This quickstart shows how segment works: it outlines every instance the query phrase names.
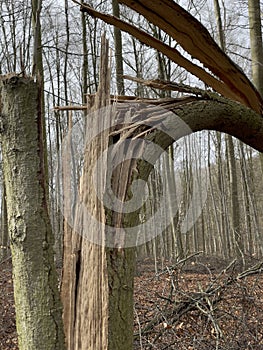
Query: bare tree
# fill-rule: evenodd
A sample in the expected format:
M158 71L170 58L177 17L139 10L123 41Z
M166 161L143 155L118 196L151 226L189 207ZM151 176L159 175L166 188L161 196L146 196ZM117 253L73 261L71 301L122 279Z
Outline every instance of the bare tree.
M47 199L45 193L45 176L43 160L44 156L43 141L40 128L41 122L41 108L38 102L40 98L38 86L32 78L22 78L15 75L1 76L1 141L3 157L3 165L6 188L8 223L10 243L12 254L14 289L19 349L42 349L59 350L64 349L64 338L61 314L62 310L57 286L58 282L54 261L53 248L53 238L49 221Z

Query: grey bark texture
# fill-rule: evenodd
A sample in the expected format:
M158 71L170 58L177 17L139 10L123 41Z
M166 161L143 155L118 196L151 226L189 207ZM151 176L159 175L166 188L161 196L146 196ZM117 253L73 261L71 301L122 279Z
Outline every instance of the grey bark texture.
M124 75L123 67L122 46L122 35L121 30L116 27L114 27L114 35L115 51L116 71L117 89L118 95L124 95L124 84L123 73ZM120 13L119 4L118 0L112 0L112 5L113 15L117 17L118 18L120 17Z
M252 74L253 82L256 87L262 96L263 94L263 49L262 38L261 19L260 0L248 0L249 19L250 33L251 58L252 60Z
M2 76L0 81L1 103L1 116L0 131L3 159L3 167L6 190L9 236L12 255L14 290L17 330L20 350L64 350L64 341L62 321L62 309L59 297L57 276L54 263L53 248L53 239L47 209L44 187L43 144L41 134L41 118L40 107L41 101L38 86L32 78L20 77L14 75Z

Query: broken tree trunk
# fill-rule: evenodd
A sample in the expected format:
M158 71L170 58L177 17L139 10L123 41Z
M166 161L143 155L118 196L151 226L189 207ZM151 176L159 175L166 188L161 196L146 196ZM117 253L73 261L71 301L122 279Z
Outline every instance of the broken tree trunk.
M64 306L64 321L67 347L72 350L91 350L98 349L111 350L132 349L133 343L133 287L134 265L134 249L121 247L107 247L107 226L109 222L113 228L118 219L118 215L105 209L99 199L92 182L92 176L98 159L102 153L112 142L111 131L105 123L102 133L87 145L85 151L83 169L80 182L79 195L80 199L76 207L73 231L68 230L65 232L64 269L71 269L63 274L62 289L62 298ZM110 103L109 87L110 81L108 58L108 43L104 40L102 44L100 79L99 88L92 109L95 113ZM116 181L113 181L114 190L121 192L121 196L126 196L129 181L125 182L130 173L129 165L125 170L119 169L115 175ZM85 211L83 207L101 224L98 232L97 226L85 220ZM119 180L123 174L124 185L120 191ZM103 126L105 116L102 113L100 120ZM88 114L87 118L91 118L92 114ZM94 121L94 129L98 127ZM91 126L92 120L87 125ZM107 169L103 169L107 175ZM64 168L63 172L68 172Z

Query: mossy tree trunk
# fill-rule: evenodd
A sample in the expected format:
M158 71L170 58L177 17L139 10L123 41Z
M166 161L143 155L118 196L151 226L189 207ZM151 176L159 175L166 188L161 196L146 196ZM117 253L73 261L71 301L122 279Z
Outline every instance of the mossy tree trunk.
M61 314L62 310L59 298L57 274L55 269L53 251L53 239L48 214L45 192L45 180L43 156L44 151L41 133L41 101L38 86L32 78L20 77L13 75L1 77L0 85L1 99L1 117L0 130L3 158L3 167L6 191L9 236L12 255L15 305L18 337L20 350L64 350L64 340Z

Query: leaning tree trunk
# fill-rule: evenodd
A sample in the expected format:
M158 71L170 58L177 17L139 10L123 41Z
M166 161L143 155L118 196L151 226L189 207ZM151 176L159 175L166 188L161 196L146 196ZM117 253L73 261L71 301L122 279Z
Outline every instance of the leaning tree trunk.
M57 275L55 269L53 254L53 237L47 211L47 206L45 192L45 181L43 159L43 143L41 135L41 121L39 88L33 79L14 75L2 76L0 83L1 91L1 115L0 132L2 147L4 176L6 187L8 222L9 236L12 255L15 305L18 337L20 350L59 350L64 349L64 341L61 311L61 304L59 298Z

